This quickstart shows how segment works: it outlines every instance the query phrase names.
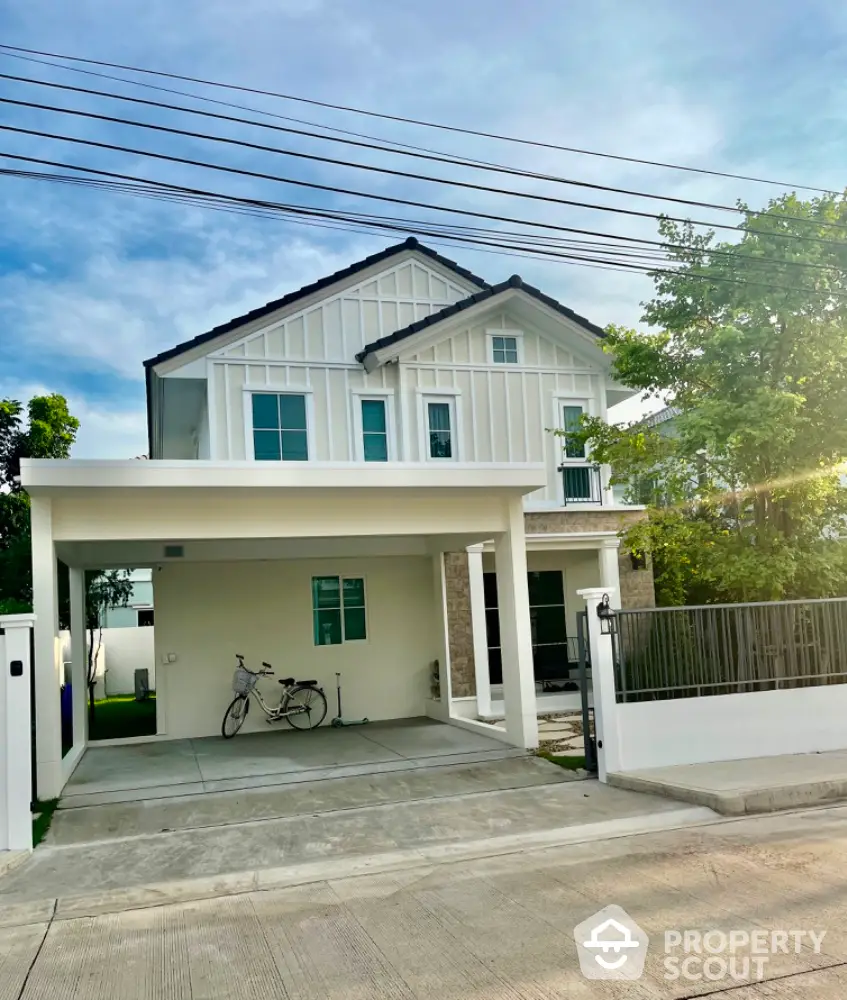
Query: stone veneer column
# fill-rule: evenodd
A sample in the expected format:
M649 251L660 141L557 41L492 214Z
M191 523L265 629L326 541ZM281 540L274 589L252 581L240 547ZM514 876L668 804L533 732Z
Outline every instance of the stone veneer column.
M476 694L473 627L467 552L444 552L444 560L449 651L450 655L452 698L472 697Z

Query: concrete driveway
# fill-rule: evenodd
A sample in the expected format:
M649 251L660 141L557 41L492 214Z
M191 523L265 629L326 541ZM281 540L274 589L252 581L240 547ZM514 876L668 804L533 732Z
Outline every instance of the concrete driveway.
M346 776L404 771L436 764L446 765L522 756L524 752L490 737L422 717L337 729L326 727L304 732L275 728L262 733L240 734L230 740L214 737L198 739L140 742L130 745L88 748L63 793L61 807L66 808L116 802L224 792Z
M481 1000L560 1000L564 997L639 1000L717 995L728 1000L765 999L841 1000L847 991L847 812L843 809L733 821L700 829L622 839L456 864L419 865L390 873L316 881L309 885L77 917L54 915L50 905L21 910L16 921L0 928L2 996L38 1000L60 996L69 1000L233 1000L280 996L296 1000ZM809 946L768 955L759 986L729 979L668 979L663 936L670 929L728 934L789 930L826 932L820 951ZM572 928L612 902L623 907L651 937L644 975L633 982L589 982L581 976ZM703 962L688 969L695 976Z

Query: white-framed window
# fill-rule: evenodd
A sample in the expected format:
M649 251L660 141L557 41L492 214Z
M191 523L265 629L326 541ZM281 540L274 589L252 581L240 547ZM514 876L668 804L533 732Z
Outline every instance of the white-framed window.
M423 456L426 461L456 461L459 457L459 430L457 416L457 395L448 395L428 394L421 396L422 411L421 416L422 420Z
M357 461L372 462L385 462L397 460L393 393L387 390L373 393L361 391L353 393L353 424L354 444L353 453Z
M272 389L245 387L245 425L248 441L248 455L259 461L308 461L311 456L312 398L311 391L288 388Z
M599 473L583 443L577 439L576 432L580 430L582 416L591 414L592 408L589 400L558 395L554 400L555 426L564 432L557 440L557 466L560 471L561 502L567 504L600 502L601 488Z
M334 645L350 642L367 641L367 625L365 583L364 577L328 575L311 577L313 640L316 646Z
M522 332L513 330L487 330L487 336L489 361L494 364L515 365L521 363L523 341Z

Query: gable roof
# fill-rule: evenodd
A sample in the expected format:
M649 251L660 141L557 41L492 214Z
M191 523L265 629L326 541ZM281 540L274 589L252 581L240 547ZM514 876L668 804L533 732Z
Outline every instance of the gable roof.
M388 335L368 345L356 355L356 360L362 362L367 355L395 344L429 327L437 324L477 304L493 298L511 289L518 289L546 305L599 338L605 338L605 331L601 328L526 282L518 275L512 275L509 279L494 285L487 285L483 290Z
M247 323L259 319L308 296L403 252L413 250L437 262L454 273L482 289L487 289L491 287L485 280L421 243L414 237L410 237L401 243L393 245L352 265L244 314L144 361L147 370L158 364L172 359L196 347L206 343Z

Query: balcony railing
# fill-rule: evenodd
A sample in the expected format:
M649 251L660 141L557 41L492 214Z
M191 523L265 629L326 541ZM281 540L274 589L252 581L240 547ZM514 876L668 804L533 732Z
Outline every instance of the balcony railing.
M563 480L565 505L581 503L602 505L603 501L603 491L600 465L585 463L566 463L559 467Z

